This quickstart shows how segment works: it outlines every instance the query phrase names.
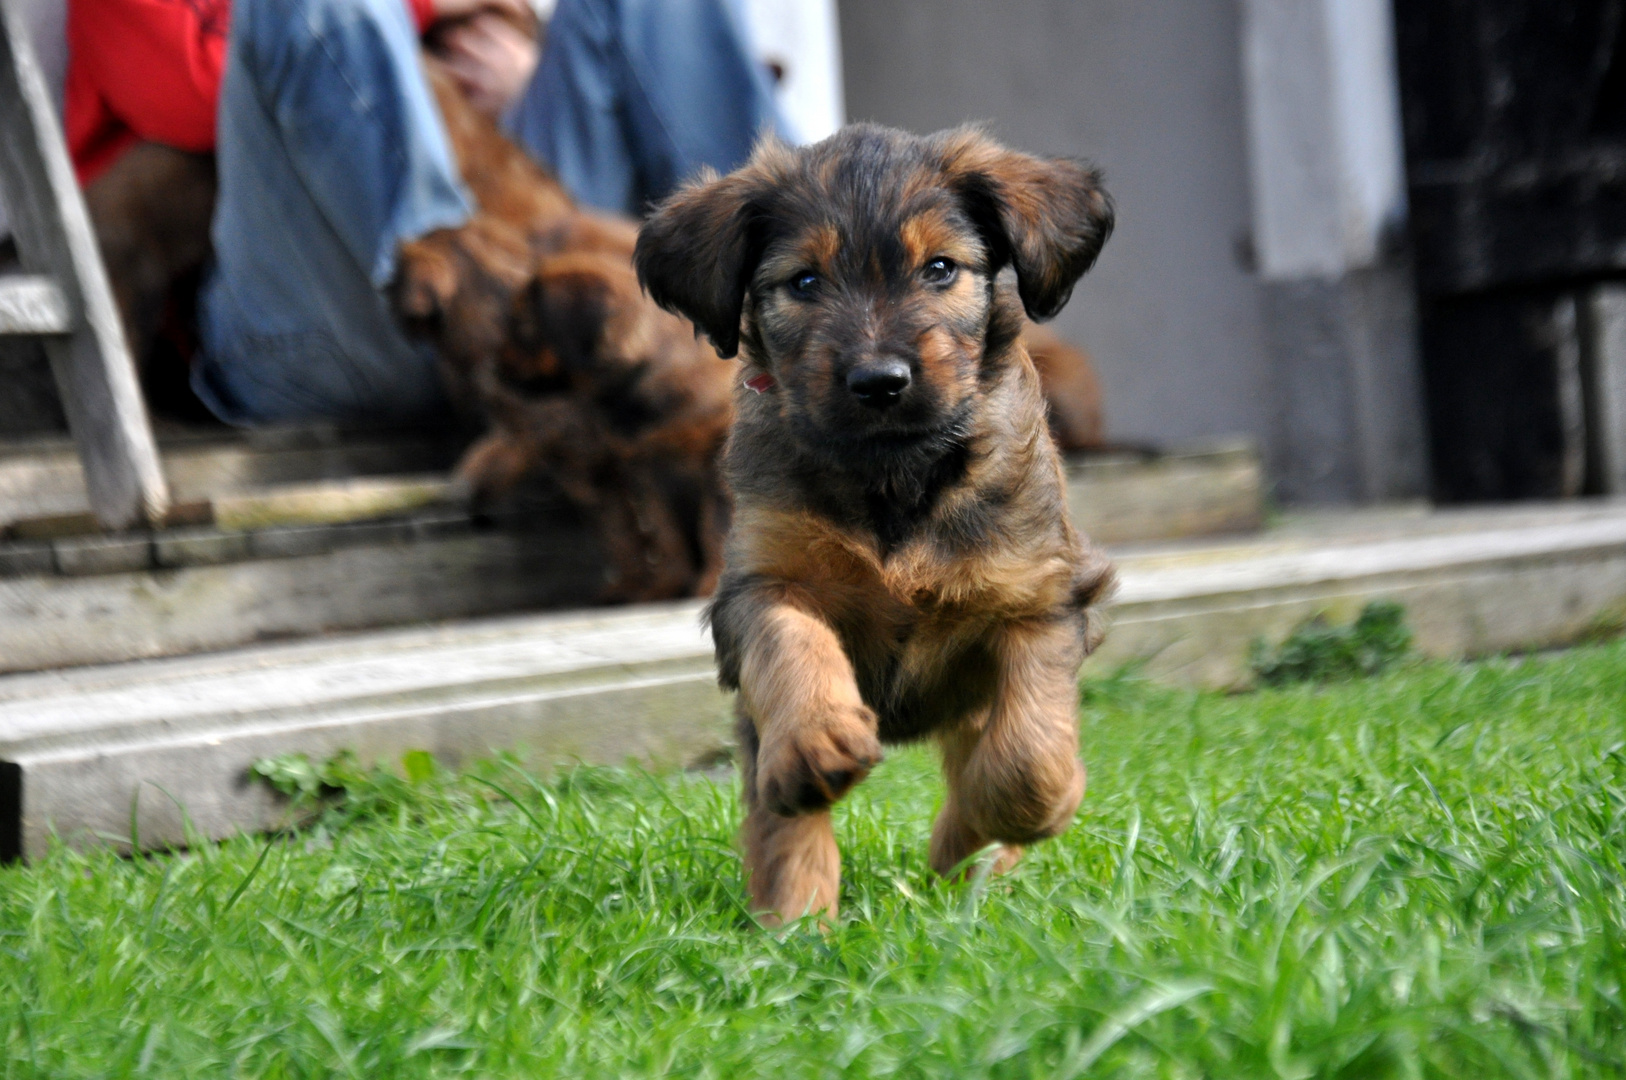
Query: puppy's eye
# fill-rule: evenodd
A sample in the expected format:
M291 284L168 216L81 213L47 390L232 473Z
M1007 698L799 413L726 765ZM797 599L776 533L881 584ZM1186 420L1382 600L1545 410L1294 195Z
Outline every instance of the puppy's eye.
M821 282L817 274L810 272L802 272L793 276L787 283L787 287L791 294L798 299L805 300L810 300L817 294Z
M930 284L943 285L952 281L956 277L958 266L951 260L944 257L938 257L928 261L922 271L922 275L925 281Z

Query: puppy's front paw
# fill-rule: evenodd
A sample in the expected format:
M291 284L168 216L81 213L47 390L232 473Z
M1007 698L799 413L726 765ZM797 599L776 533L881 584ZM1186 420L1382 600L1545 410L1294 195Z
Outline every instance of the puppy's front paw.
M825 807L838 800L884 757L877 735L877 719L872 710L863 706L831 706L817 714L805 716L763 739L758 756L758 792L763 805L776 814L792 815Z

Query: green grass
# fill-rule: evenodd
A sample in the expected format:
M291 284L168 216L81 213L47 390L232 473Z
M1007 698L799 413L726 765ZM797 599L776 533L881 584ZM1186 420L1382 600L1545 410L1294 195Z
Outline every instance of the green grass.
M827 936L804 926L776 936L750 928L740 906L733 790L698 779L583 768L545 783L499 762L458 777L356 780L344 805L296 835L199 846L188 854L131 860L59 850L31 867L0 870L0 1076L544 1076L1456 1077L1621 1077L1626 1053L1626 642L1518 662L1413 666L1380 678L1227 697L1171 691L1124 678L1089 685L1083 708L1091 786L1078 824L1006 878L947 888L924 868L926 831L939 791L927 753L895 752L838 814L847 865L842 923Z

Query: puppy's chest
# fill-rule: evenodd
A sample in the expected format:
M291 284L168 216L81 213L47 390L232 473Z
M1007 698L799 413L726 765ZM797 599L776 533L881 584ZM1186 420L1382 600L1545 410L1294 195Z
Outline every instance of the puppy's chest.
M879 711L934 712L955 702L969 707L991 683L993 658L998 653L1001 630L1010 622L1038 612L1045 606L1033 593L1034 580L1011 581L988 562L939 560L930 553L902 550L889 560L847 567L847 588L826 593L840 608L831 612L867 697ZM904 725L932 727L932 719L917 714ZM1044 567L1029 568L1042 575Z
M839 631L864 699L879 715L882 739L890 742L916 739L989 705L998 682L999 622L978 611L901 606L873 609L845 622Z

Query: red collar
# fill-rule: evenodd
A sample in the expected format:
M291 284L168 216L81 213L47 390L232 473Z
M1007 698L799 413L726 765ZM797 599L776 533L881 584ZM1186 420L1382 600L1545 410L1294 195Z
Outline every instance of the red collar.
M777 382L772 375L764 372L745 380L745 385L756 393L761 394L775 387Z

